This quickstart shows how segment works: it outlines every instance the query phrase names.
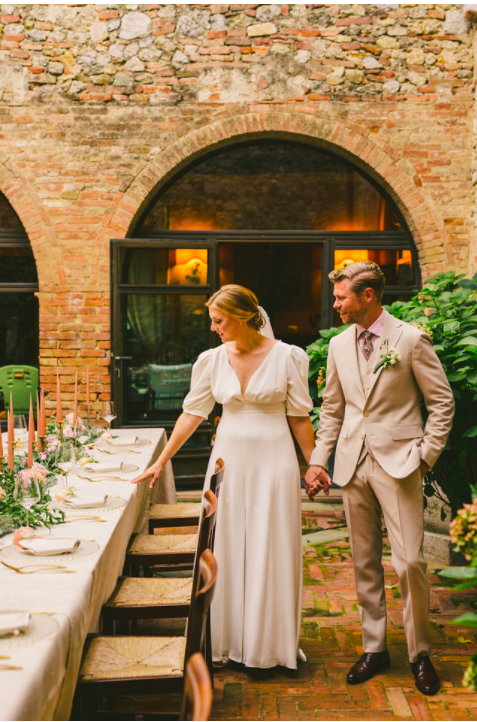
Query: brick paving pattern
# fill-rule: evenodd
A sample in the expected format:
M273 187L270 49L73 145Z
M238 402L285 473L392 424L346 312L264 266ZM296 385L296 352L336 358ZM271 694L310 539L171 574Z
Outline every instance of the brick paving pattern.
M360 624L349 543L346 539L305 547L302 637L301 645L307 657L307 664L299 663L297 673L281 669L265 671L246 670L240 665L230 665L216 672L212 720L477 720L477 695L462 686L462 677L468 658L477 651L477 635L470 630L453 627L449 622L477 601L468 591L456 592L442 585L436 573L437 565L429 564L428 575L431 586L431 608L433 651L433 662L442 680L442 690L435 697L425 697L416 690L409 667L402 618L402 603L397 578L391 567L389 548L385 548L384 566L388 615L388 644L392 662L391 668L363 685L348 686L345 681L347 671L362 652ZM307 511L302 515L306 531L331 528L344 523L344 516L340 505L328 504L315 513Z
M442 585L437 573L438 565L429 563L428 573L431 589L431 610L433 649L432 660L442 680L442 690L434 697L425 697L416 690L408 662L402 617L402 606L397 577L392 570L389 547L383 547L388 620L388 643L392 667L363 685L347 686L345 679L348 670L362 653L360 624L349 543L347 539L343 509L337 497L333 503L311 505L304 503L303 530L307 543L304 548L304 583L301 646L307 657L307 663L299 663L297 672L279 668L268 670L247 670L241 665L233 663L215 671L214 698L210 720L477 720L477 695L462 686L462 677L469 657L477 651L477 633L449 624L457 615L477 606L477 595L470 590L458 592ZM179 711L180 695L161 695L147 700L129 697L116 700L115 709L132 714ZM184 628L183 620L140 622L136 628L137 633L179 634ZM190 533L191 527L179 531Z

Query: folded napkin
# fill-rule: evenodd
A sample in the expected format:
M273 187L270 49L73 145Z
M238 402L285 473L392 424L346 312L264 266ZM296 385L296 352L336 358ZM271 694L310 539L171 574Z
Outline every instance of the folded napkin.
M114 438L106 439L106 443L113 446L132 446L136 445L138 441L138 437L135 435L125 435Z
M33 538L35 539L22 540L20 547L22 551L37 556L46 556L70 553L74 552L78 547L80 543L80 539L64 539L66 538L47 539Z
M108 462L89 463L84 465L83 469L88 471L97 473L110 472L117 472L122 471L123 466L123 462L116 461L106 461Z
M66 506L79 509L84 508L88 508L104 506L107 503L108 497L107 495L90 496L82 496L75 494L66 496L66 497L62 503Z
M29 628L31 620L31 614L28 612L0 612L0 635L12 634L18 634L21 632L25 631Z

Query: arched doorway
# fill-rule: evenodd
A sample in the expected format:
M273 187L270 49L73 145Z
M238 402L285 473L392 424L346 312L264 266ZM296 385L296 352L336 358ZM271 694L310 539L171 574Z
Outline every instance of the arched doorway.
M35 294L38 290L38 279L35 261L28 237L18 216L4 195L0 192L0 367L16 363L38 367L39 345L39 331L38 300Z
M417 258L410 233L391 200L363 172L346 160L320 148L295 142L267 139L229 145L196 160L161 187L137 220L131 238L113 241L113 345L115 353L114 395L119 400L122 425L155 424L171 427L180 412L182 397L188 389L191 365L199 353L217 341L209 336L205 299L223 283L236 282L253 289L268 312L278 338L305 347L315 339L319 329L338 322L333 315L328 274L335 266L365 257L380 263L387 277L386 301L409 297L420 281Z

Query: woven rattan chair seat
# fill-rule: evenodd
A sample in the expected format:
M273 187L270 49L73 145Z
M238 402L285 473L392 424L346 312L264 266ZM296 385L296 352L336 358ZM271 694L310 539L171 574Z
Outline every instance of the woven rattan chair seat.
M79 678L83 681L144 678L145 677L183 676L184 660L186 644L186 637L149 637L107 636L93 639L82 665Z
M117 592L109 602L114 606L122 607L127 606L165 605L178 604L190 604L192 591L192 578L126 578L121 584Z
M199 517L201 510L201 503L177 503L175 504L153 504L150 506L149 513L151 519L190 517Z
M156 535L137 535L134 539L129 549L129 554L157 554L166 553L171 554L178 553L195 553L197 545L197 534L187 534L165 535L160 534Z

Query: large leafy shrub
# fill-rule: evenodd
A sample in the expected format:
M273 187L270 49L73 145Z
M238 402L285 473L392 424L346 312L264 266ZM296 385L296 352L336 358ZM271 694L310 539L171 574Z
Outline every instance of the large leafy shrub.
M435 350L442 364L453 391L456 405L456 411L452 430L446 447L435 466L427 475L424 489L427 496L436 495L444 501L448 500L455 513L463 504L471 501L471 486L477 484L477 282L449 272L439 274L427 280L423 288L409 302L397 301L385 308L396 317L421 328L431 335ZM314 410L313 421L316 426L319 416L319 409L325 386L326 364L329 343L332 337L344 331L346 327L321 330L319 339L306 349L310 359L310 376L312 392L317 405Z

